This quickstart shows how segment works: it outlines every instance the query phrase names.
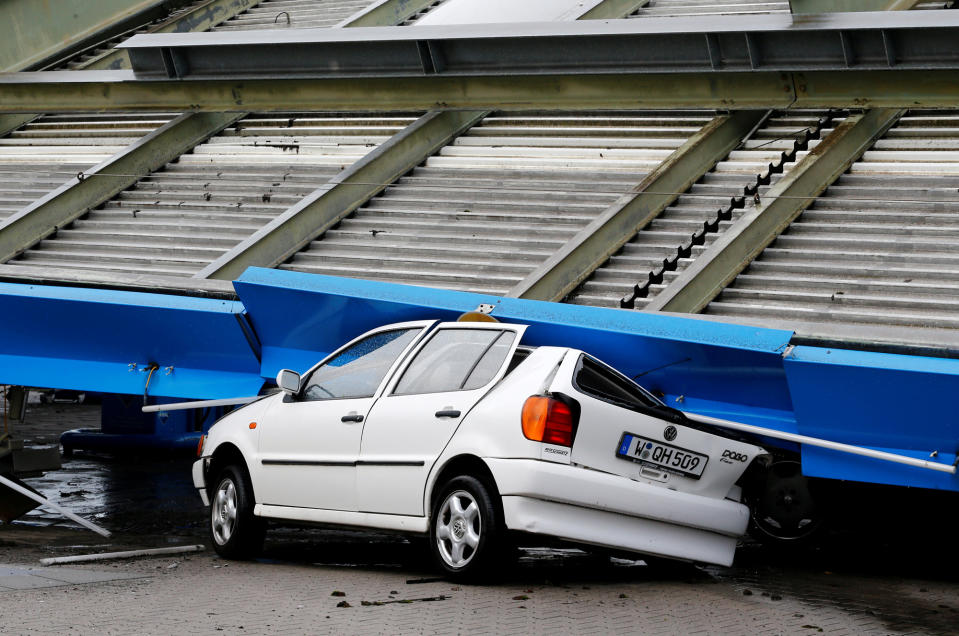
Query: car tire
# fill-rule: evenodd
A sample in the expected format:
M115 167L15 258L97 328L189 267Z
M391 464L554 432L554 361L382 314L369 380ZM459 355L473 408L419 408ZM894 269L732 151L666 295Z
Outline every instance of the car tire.
M429 542L430 552L437 567L449 578L465 582L484 580L503 563L506 550L505 533L500 509L489 487L481 481L471 476L458 476L445 483L439 491L439 496L435 498L431 519Z
M782 459L774 463L757 478L751 497L747 497L751 515L749 530L751 536L768 547L792 549L812 543L823 533L828 524L828 507L824 494L816 481L803 476L800 461L792 459Z
M253 493L245 468L234 465L227 465L219 472L214 482L215 486L211 492L210 519L209 527L211 542L217 554L225 558L239 560L252 558L260 552L265 534L265 521L253 515L254 500Z

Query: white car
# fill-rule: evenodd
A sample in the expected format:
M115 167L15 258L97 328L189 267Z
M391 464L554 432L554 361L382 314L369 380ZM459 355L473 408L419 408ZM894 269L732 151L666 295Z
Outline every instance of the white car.
M768 457L765 450L695 425L629 379L582 351L560 347L525 347L520 344L526 326L505 323L424 321L389 325L360 336L318 363L303 376L285 369L277 375L280 391L227 414L210 429L193 469L193 479L205 504L211 505L210 530L215 551L226 558L248 558L260 549L267 519L382 529L427 535L437 566L448 575L468 578L490 571L508 546L533 534L611 549L714 564L732 564L737 539L745 532L750 515L737 484L754 459Z

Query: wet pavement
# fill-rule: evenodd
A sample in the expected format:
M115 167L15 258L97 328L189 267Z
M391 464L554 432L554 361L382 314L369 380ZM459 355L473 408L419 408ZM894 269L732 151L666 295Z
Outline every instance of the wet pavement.
M460 586L438 578L428 569L424 543L377 533L296 528L271 528L262 558L252 562L222 562L213 552L39 568L38 560L43 557L206 542L204 510L189 481L190 458L90 455L79 453L64 460L63 469L26 481L46 495L117 534L106 540L50 513L37 511L10 525L0 525L0 576L42 578L37 587L0 584L0 634L90 633L454 633L704 633L959 634L959 572L954 525L942 512L955 507L956 499L916 492L845 501L846 522L813 547L774 551L750 541L740 548L733 569L603 558L570 549L543 548L523 550L518 564L490 585ZM32 405L21 432L31 446L54 442L62 429L97 426L98 408L86 405Z

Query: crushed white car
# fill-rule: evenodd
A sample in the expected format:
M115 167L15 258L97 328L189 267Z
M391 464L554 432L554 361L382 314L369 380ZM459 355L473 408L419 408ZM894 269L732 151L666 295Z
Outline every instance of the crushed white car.
M447 575L468 578L490 571L510 546L536 535L583 545L728 566L751 517L738 484L751 463L769 458L764 449L692 422L623 375L583 351L560 347L524 347L521 342L526 326L500 323L422 321L385 326L358 337L302 375L284 369L276 379L281 391L229 413L211 428L193 470L194 482L210 511L210 531L215 551L227 558L247 558L261 549L266 519L384 529L426 535L437 566Z

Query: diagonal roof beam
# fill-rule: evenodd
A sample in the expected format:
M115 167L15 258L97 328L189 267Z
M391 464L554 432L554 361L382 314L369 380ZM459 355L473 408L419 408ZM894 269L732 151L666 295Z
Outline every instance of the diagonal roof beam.
M24 125L36 119L37 115L31 114L0 114L0 138L10 133Z
M194 278L236 279L248 266L276 266L310 243L312 239L335 225L393 182L487 115L487 111L435 111L425 115L368 154L196 274Z
M74 0L59 0L55 2L31 0L4 0L0 5L0 71L14 71L42 67L69 51L81 50L90 40L108 37L158 18L189 1L185 0Z
M5 262L62 227L72 222L135 183L140 178L159 168L239 119L241 115L237 113L188 113L179 116L128 147L113 157L68 181L60 187L12 215L0 224L0 262Z
M903 115L905 111L894 109L874 109L863 114L851 116L838 125L834 131L812 150L782 179L764 195L765 205L742 216L682 273L650 302L643 311L660 311L698 313L744 270L789 224Z
M741 111L733 114L717 116L668 157L629 194L623 196L571 239L544 263L507 293L508 297L553 301L561 300L675 200L740 143L765 114L761 111Z

